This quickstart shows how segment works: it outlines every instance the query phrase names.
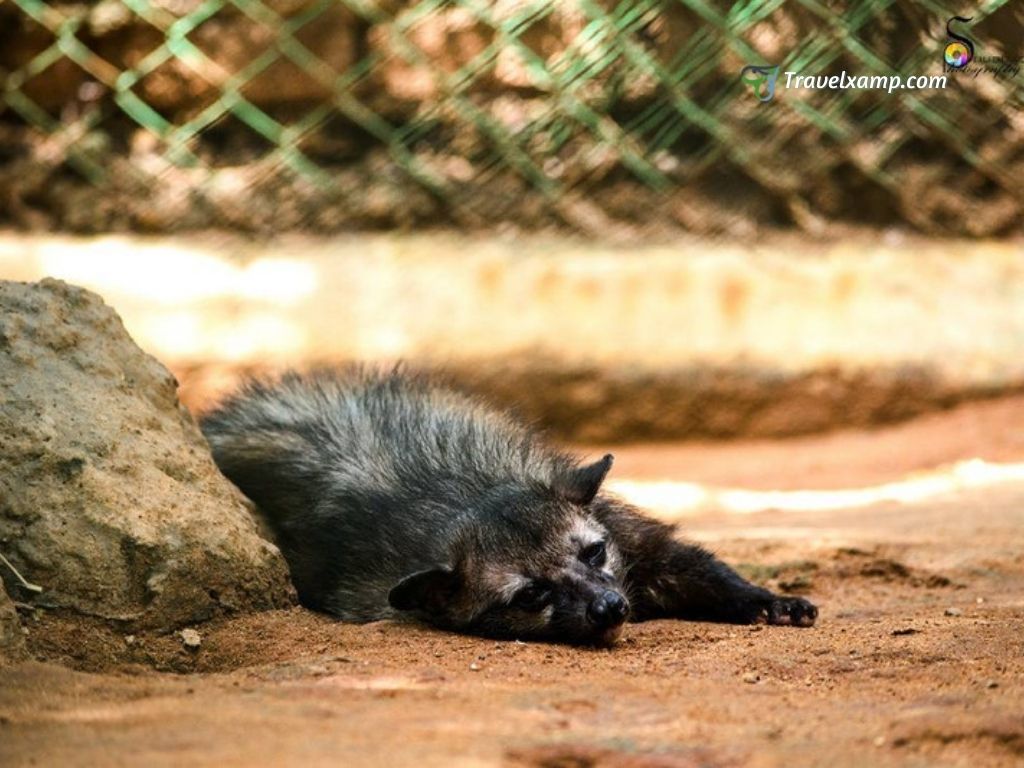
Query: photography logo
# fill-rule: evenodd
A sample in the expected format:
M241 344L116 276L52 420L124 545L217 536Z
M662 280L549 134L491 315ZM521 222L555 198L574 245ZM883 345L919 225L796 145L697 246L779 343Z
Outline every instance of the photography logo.
M962 70L974 59L975 49L973 41L967 37L956 33L951 29L952 22L969 23L973 17L963 17L955 16L947 20L946 27L948 41L944 49L943 56L947 68L954 70Z
M773 67L765 65L746 65L741 71L741 81L749 86L760 102L770 102L774 97L776 83L780 67L777 65Z

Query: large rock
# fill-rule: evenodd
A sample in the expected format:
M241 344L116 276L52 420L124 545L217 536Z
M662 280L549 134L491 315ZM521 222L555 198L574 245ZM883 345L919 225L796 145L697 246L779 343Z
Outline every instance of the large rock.
M0 666L24 658L26 654L24 638L19 620L12 602L0 582Z
M0 282L0 549L27 580L44 587L36 603L120 622L129 627L172 627L228 612L281 606L293 600L285 564L277 549L259 536L247 502L216 469L202 435L176 396L176 380L162 365L135 345L116 314L91 292L49 278L37 284Z

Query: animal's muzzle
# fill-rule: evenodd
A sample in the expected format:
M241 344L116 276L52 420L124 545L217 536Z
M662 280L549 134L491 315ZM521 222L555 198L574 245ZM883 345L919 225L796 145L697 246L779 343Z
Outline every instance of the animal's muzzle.
M629 614L629 606L622 594L612 590L606 590L592 601L588 607L587 612L588 619L597 629L607 629L621 625Z

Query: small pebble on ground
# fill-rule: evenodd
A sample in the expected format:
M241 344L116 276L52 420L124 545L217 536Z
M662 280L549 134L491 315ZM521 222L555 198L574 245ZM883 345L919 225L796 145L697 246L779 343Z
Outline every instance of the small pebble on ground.
M197 649L200 647L202 640L200 633L193 629L185 629L181 631L181 639L184 646L190 649Z

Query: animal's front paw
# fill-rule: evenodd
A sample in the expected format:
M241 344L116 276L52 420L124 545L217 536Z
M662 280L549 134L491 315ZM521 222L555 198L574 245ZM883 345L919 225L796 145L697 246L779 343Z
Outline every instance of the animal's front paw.
M756 623L766 623L772 625L781 625L803 627L813 626L818 615L818 608L804 598L794 597L772 596L762 607L755 620Z

